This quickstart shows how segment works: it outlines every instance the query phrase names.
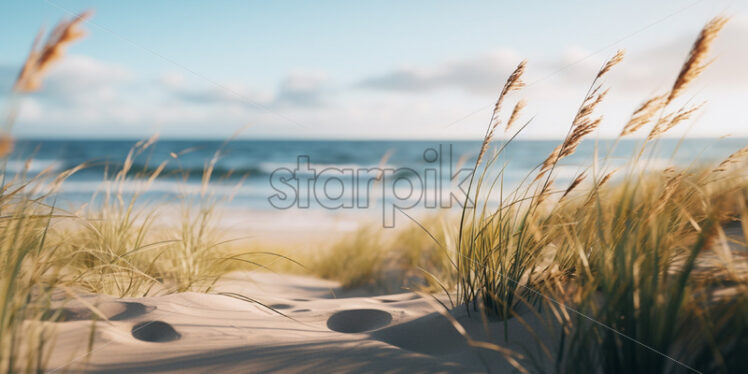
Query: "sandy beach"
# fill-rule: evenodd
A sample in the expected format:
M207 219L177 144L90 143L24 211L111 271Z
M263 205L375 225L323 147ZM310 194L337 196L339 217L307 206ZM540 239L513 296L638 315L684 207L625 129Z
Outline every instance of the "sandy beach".
M494 372L507 372L513 368L497 352L471 347L449 321L435 310L435 302L425 300L417 293L404 293L372 297L350 296L334 282L305 277L250 272L229 274L210 295L188 292L155 297L117 298L89 295L61 306L64 321L56 323L58 330L48 367L49 372L194 373L217 372L225 373L304 372L385 372L398 373L443 372L457 373L486 372L488 366ZM489 329L485 330L479 318L469 318L462 307L452 312L474 338L486 338L486 332L495 337L503 336L503 322L489 322ZM522 332L525 328L514 318L506 326L511 332L507 347L516 349L533 343L530 335ZM95 313L93 308L109 320L96 322L93 350L86 352ZM251 295L258 303L243 301L220 293ZM524 315L532 323L532 316Z

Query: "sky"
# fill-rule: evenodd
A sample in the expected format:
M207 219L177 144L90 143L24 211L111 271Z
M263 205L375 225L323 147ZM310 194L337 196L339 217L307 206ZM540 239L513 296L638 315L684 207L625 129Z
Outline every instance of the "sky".
M626 48L626 58L604 81L611 92L599 112L606 117L597 137L615 137L638 104L670 87L701 27L713 16L728 15L732 19L715 44L714 62L685 95L685 102L708 102L693 121L681 125L671 136L748 136L748 121L742 113L748 94L748 2L742 0L660 1L388 1L366 2L334 1L105 1L31 0L0 3L0 100L8 102L8 92L38 30L86 9L94 9L94 17L84 25L89 35L69 48L65 58L49 72L40 92L22 97L14 133L20 137L69 138L144 138L158 132L162 138L225 138L240 130L243 138L465 139L482 137L495 98L507 76L520 61L527 58L526 88L510 96L507 109L520 97L528 101L523 120L533 120L519 137L530 139L562 138L598 68L619 49Z

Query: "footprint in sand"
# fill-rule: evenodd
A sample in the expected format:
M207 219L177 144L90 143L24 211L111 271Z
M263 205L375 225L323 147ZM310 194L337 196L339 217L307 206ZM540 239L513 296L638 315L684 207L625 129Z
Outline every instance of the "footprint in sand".
M273 305L269 305L269 307L276 310L280 310L289 309L293 307L292 305L286 304L271 304Z
M330 316L327 322L327 327L331 330L344 333L359 333L374 330L386 326L392 321L392 317L390 313L384 311L372 309L356 309L337 312Z
M405 296L391 295L396 297L387 298L375 299L382 303L393 303L405 301L415 300L420 298L420 296L416 295L403 295Z
M143 321L133 326L131 332L134 338L142 341L151 342L167 342L179 339L182 336L169 324L162 321Z
M118 313L110 316L108 320L118 321L131 319L145 314L151 312L157 308L154 306L148 306L144 304L136 302L120 302L121 306L124 306L124 310L119 311Z
M378 330L370 334L373 338L407 350L419 353L431 355L441 355L457 353L469 349L466 339L454 328L450 321L437 313L433 313L423 317L397 325Z
M105 302L93 306L109 320L116 321L120 321L134 318L150 312L154 310L155 306L149 306L136 302ZM100 317L86 306L79 305L75 305L62 308L50 310L46 319L54 319L59 322L90 320Z
M382 303L395 303L400 301L401 300L387 299L377 299Z

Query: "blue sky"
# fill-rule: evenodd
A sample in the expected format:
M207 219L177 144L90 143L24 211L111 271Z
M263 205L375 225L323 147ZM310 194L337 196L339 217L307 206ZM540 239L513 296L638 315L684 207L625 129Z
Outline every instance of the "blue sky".
M619 48L627 48L627 59L606 83L612 88L600 136L615 135L637 103L670 85L700 27L712 16L723 14L734 17L713 51L718 60L690 91L689 99L709 102L690 130L694 136L748 135L748 126L739 109L748 98L748 55L743 46L748 45L748 4L743 1L551 1L382 1L378 2L298 1L33 1L4 2L0 7L0 87L6 92L38 29L72 13L94 8L96 14L85 27L90 35L69 49L68 57L49 76L42 91L23 99L19 121L15 130L20 137L144 137L158 131L164 137L225 137L247 124L243 136L253 138L479 138L497 91L510 70L523 58L529 59L527 81L533 84L517 96L528 98L527 116L536 115L524 138L561 137L597 67Z

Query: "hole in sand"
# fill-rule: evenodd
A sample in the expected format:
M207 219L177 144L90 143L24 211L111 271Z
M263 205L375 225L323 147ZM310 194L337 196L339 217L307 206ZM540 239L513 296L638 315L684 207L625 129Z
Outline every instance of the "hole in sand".
M309 301L309 299L299 298L295 298L291 300L299 302L304 302Z
M392 317L390 313L384 311L372 309L355 309L353 310L346 310L335 313L327 320L327 327L331 330L344 333L356 333L374 330L387 325L392 321Z
M42 316L42 320L47 320L57 322L65 322L72 321L89 320L93 319L93 313L89 309L85 308L57 308L55 309L50 309Z
M134 338L144 341L151 342L167 342L179 339L182 336L169 324L162 321L145 321L134 325L131 332Z
M437 313L432 314L404 323L376 331L371 334L373 338L407 350L424 354L435 355L442 355L456 353L468 349L466 340L452 325L447 319Z
M286 304L273 304L268 306L273 309L280 310L288 309L292 308L292 305Z
M398 295L391 295L392 297L377 299L379 302L384 303L393 303L418 299L420 298L420 296L413 294L415 295L407 295L403 294L402 296Z
M105 313L109 318L111 320L118 321L130 319L140 316L147 313L151 312L157 308L154 306L148 306L141 303L135 302L120 302L121 307L124 307L124 310L116 309L119 312L115 314L113 310L111 313Z
M310 312L312 310L308 309L300 309L292 311L294 313Z
M99 312L109 320L118 321L131 319L150 312L154 310L156 306L147 306L141 303L135 302L105 302L94 306ZM52 320L61 322L100 319L99 316L86 306L73 306L63 307L65 308L51 309L43 318L46 320Z

